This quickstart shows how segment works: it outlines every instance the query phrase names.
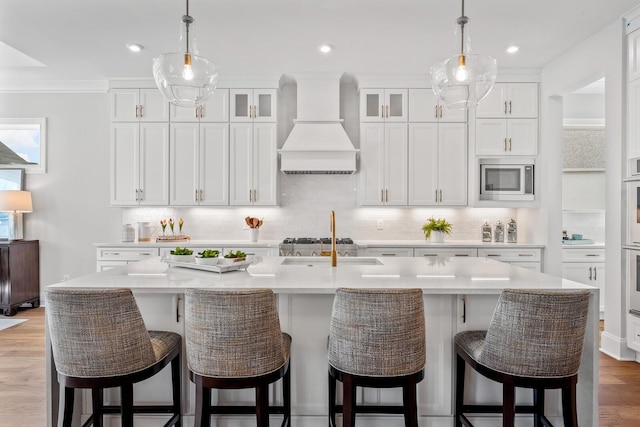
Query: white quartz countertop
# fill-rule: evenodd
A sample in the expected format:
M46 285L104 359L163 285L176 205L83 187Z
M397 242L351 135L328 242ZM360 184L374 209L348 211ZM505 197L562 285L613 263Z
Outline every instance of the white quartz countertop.
M452 257L418 258L408 257L386 258L370 258L364 257L339 259L337 268L330 267L328 257L255 257L254 263L245 270L218 273L178 267L171 267L158 256L147 260L62 282L51 286L62 288L131 288L134 292L147 293L179 293L188 288L234 289L271 288L275 293L300 294L314 294L333 293L339 287L382 288L421 288L425 293L446 294L498 293L506 288L543 289L589 289L595 292L597 288L486 258L460 258ZM287 259L296 265L284 265ZM376 265L361 265L361 263L376 263Z

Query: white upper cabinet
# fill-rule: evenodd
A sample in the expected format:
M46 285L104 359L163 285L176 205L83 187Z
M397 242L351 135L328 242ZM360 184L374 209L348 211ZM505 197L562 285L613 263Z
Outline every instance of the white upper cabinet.
M229 201L228 193L229 159L229 125L225 123L173 123L171 127L170 160L170 205L192 206L203 205L203 206L228 205Z
M277 204L277 156L276 123L231 123L230 128L230 205L251 205L272 206Z
M360 122L406 122L408 118L407 102L408 94L408 89L360 89Z
M496 83L487 96L480 102L476 108L476 118L538 118L538 83Z
M533 156L537 155L538 131L538 119L476 119L476 155L524 155Z
M219 89L218 87L204 105L194 108L181 107L170 104L170 118L171 122L229 122L229 89Z
M467 204L467 136L466 123L409 123L409 191L408 204L415 206L426 205L463 206Z
M111 204L115 206L130 206L139 205L162 206L168 204L169 166L169 125L164 123L116 123L112 125L111 138Z
M409 89L408 98L408 106L409 114L408 118L410 122L466 122L467 118L466 109L448 109L447 107L440 105L432 89Z
M401 123L362 123L361 128L361 143L359 180L360 190L360 201L362 205L371 205L375 206L388 205L407 205L408 186L407 181L407 124Z
M628 57L628 81L632 81L640 78L640 31L637 30L627 35Z
M276 89L231 89L229 93L230 99L230 122L277 122L277 93Z
M169 119L169 103L158 89L111 89L111 122L167 122Z

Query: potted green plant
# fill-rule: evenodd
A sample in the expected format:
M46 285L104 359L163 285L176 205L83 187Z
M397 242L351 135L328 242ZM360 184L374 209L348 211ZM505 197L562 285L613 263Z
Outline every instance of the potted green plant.
M437 243L442 243L444 240L444 234L451 235L452 226L447 220L442 218L436 219L433 216L427 220L427 221L422 227L422 229L425 234L425 238L430 238L432 242Z
M185 262L194 262L193 250L187 248L183 248L177 247L175 249L170 251L170 259L174 261Z
M197 264L206 265L214 265L218 264L219 258L218 259L219 251L217 250L205 249L196 256L195 260Z

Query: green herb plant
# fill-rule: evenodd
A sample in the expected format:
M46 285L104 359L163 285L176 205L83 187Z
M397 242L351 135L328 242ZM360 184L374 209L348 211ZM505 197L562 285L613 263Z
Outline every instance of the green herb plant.
M176 247L176 249L175 250L171 250L170 254L173 255L192 255L194 251L187 248L182 248Z
M237 252L231 251L223 257L225 258L246 258L246 253L245 253L240 250L235 251Z
M427 220L427 221L422 227L423 232L425 233L425 237L428 238L430 237L432 231L439 231L449 235L451 234L452 225L444 219L440 218L436 220L433 216Z
M214 258L218 257L220 251L216 250L207 249L202 252L199 252L198 255L202 258Z

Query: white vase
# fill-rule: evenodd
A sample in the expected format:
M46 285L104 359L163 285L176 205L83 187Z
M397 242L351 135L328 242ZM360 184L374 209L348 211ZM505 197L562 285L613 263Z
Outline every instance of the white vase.
M259 232L259 228L251 228L250 231L250 241L253 242L257 242L258 240Z
M441 231L432 231L430 237L431 242L434 243L443 243L444 241L444 239L445 233Z

